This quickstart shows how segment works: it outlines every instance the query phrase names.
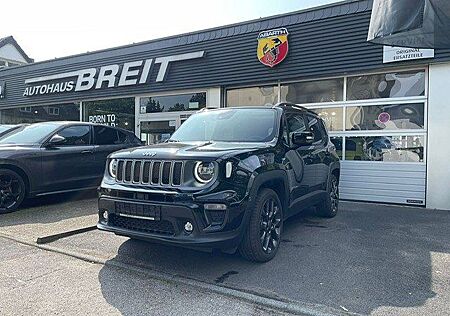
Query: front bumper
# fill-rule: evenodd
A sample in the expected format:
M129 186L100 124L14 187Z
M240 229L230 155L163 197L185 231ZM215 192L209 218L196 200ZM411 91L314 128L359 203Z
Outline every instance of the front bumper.
M152 201L111 196L101 194L99 198L99 221L97 227L101 230L112 232L119 235L150 241L198 249L220 249L224 250L235 249L239 244L245 230L247 200L231 203L225 203L227 207L223 214L210 212L204 209L205 200L200 202L192 197L184 199L183 201L169 202ZM192 232L185 231L185 225L188 221L193 227ZM103 213L108 210L108 219L104 219Z

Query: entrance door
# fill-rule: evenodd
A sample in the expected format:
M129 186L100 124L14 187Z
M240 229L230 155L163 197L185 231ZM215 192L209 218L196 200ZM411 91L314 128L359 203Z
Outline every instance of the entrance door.
M189 115L183 114L173 114L171 113L161 118L161 115L155 116L141 116L138 122L138 127L137 131L140 138L147 145L161 143L167 141L179 126L186 120Z

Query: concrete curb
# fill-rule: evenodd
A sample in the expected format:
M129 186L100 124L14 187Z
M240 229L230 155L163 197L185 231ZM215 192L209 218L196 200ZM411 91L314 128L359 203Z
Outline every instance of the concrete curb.
M93 226L85 227L84 228L67 231L60 233L37 238L36 241L37 244L45 244L53 242L62 238L64 238L72 236L78 234L87 232L92 231L97 229L96 225Z
M249 303L261 306L274 310L298 315L319 316L329 316L346 315L359 316L360 314L337 309L318 304L314 304L296 301L283 301L231 288L193 279L178 275L173 275L163 272L131 265L115 261L99 258L97 257L55 247L44 244L38 244L20 239L0 232L0 237L29 246L48 251L68 256L88 262L135 272L162 281L168 281L197 288L205 292L210 292L229 297L236 298Z

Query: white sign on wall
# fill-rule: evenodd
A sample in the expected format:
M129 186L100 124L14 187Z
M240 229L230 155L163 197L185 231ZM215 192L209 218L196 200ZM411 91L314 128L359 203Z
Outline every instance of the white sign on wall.
M390 46L383 46L383 63L399 62L401 61L421 59L430 58L434 58L434 49L428 49L410 48Z

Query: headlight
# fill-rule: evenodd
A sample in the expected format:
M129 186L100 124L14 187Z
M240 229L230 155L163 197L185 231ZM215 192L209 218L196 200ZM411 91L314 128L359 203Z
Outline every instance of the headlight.
M215 164L212 162L206 163L208 162L197 162L194 168L194 176L197 181L201 183L207 183L209 182L213 179L215 171Z
M110 176L114 178L116 177L117 173L117 169L118 161L116 159L112 159L109 164L109 168L108 168Z

